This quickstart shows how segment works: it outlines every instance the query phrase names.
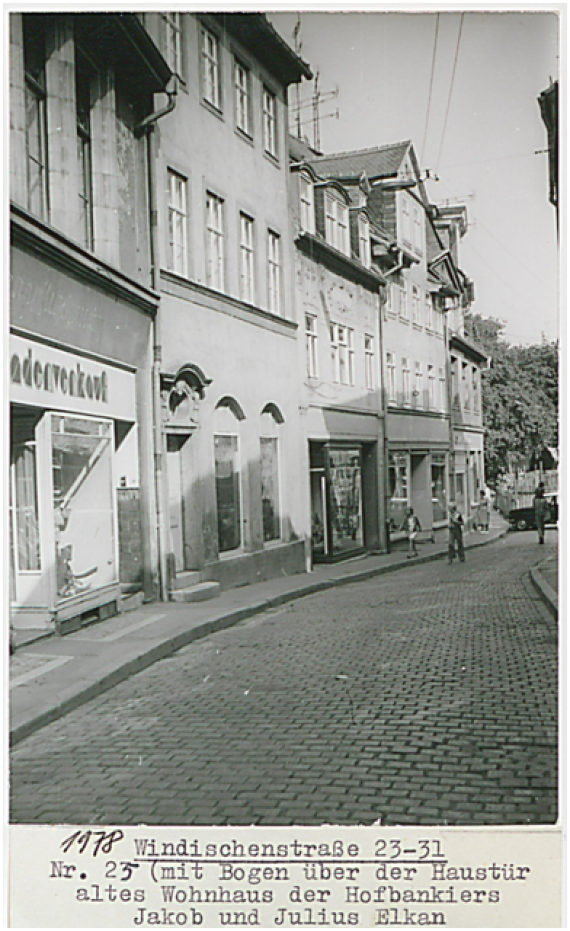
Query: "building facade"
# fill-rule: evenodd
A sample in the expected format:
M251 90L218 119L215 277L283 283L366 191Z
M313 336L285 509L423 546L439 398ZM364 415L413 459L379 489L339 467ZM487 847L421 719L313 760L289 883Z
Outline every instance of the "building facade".
M190 594L196 583L217 582L224 588L305 569L302 504L297 493L300 446L298 425L297 330L293 291L293 260L288 211L287 86L310 75L309 69L280 38L262 14L144 13L144 24L164 52L178 81L176 109L162 118L154 131L156 202L158 222L157 262L160 270L160 359L161 425L158 492L162 497L162 551L169 585Z
M370 219L372 261L385 277L381 326L383 351L382 356L383 404L386 420L386 476L387 518L392 539L401 534L407 509L412 506L424 530L431 530L446 523L450 433L446 374L447 360L443 301L440 292L441 282L432 279L428 255L428 229L431 223L431 211L412 144L407 142L317 158L313 163L316 171L339 181L351 190L365 189L367 210Z
M299 340L301 397L301 430L304 440L301 474L305 476L305 501L310 520L311 561L331 561L385 546L384 484L385 480L384 420L380 375L380 294L383 278L371 263L370 224L363 198L353 197L339 183L321 178L310 161L305 161L292 139L292 174L291 203L295 241L296 291L299 322L304 328L304 338Z
M10 584L11 622L16 627L63 629L116 611L125 574L150 598L155 595L158 574L153 459L152 343L159 297L152 287L147 151L136 127L152 112L154 94L164 91L172 73L154 43L133 14L10 14L11 269L10 360ZM134 524L126 534L121 518L121 501L130 497L136 506Z

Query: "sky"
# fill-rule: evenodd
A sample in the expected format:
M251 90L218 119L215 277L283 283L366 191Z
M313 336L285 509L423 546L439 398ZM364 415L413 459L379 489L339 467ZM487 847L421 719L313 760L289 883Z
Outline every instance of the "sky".
M552 10L506 12L463 12L460 6L449 11L431 12L301 12L300 54L318 74L321 94L339 91L320 104L320 150L327 154L412 139L422 170L429 169L440 178L426 185L432 203L465 203L470 224L460 248L460 266L475 283L476 300L472 311L505 321L504 337L512 344L529 344L558 339L558 259L555 210L548 200L548 156L545 152L547 140L536 97L559 77L558 14ZM284 39L293 47L297 13L289 10L267 14ZM302 132L314 143L311 105L301 109L306 121ZM304 80L300 93L302 101L310 99L315 87Z

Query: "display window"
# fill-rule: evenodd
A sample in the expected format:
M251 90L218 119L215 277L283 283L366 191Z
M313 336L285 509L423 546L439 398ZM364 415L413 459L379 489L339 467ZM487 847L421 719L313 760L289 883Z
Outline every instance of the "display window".
M277 437L262 436L260 440L261 458L261 485L262 507L263 533L264 543L280 539L279 488L278 453L278 441Z
M433 523L440 522L446 520L447 516L446 486L445 479L445 456L432 456L431 469L432 511L432 515Z
M405 453L389 453L389 464L388 468L389 476L389 520L390 532L396 532L402 527L409 505L409 455Z
M90 590L94 590L118 581L115 522L113 470L113 422L76 416L52 414L50 435L53 490L53 509L57 599L59 603Z
M361 452L359 448L351 448L335 449L331 448L327 451L328 467L329 501L332 553L336 554L363 546L361 478Z

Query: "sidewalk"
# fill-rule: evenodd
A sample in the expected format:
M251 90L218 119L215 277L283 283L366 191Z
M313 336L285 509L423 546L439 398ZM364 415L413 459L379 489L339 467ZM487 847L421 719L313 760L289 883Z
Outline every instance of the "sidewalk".
M447 553L446 535L435 542L422 544L418 558L407 561L405 547L389 554L364 556L332 565L318 566L313 572L280 578L223 592L218 598L202 603L157 603L146 605L63 637L53 636L20 645L10 660L10 733L12 745L132 675L195 640L266 610L335 586L365 579L412 565L441 558ZM507 533L508 525L498 514L493 514L491 528L488 535L473 531L465 535L465 550L493 542Z

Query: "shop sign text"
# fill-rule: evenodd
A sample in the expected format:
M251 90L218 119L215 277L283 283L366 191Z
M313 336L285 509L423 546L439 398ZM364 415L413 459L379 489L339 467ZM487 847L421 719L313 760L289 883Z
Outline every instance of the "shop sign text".
M33 356L32 349L28 349L27 354L23 356L15 352L11 355L10 370L12 383L26 386L53 393L60 392L64 395L108 403L108 376L104 368L97 376L84 371L78 361L74 368L50 362L43 362Z

